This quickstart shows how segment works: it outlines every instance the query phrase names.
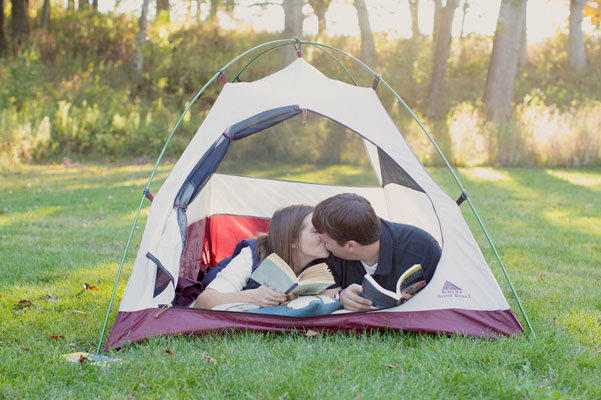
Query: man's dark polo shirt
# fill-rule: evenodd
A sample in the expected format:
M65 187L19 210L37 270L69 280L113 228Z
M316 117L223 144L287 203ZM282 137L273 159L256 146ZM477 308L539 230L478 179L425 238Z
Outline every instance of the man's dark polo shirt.
M389 222L381 219L381 230L379 256L377 268L372 276L382 287L395 292L397 282L402 273L415 264L421 264L427 283L431 280L441 256L441 249L437 241L427 232L414 226ZM353 260L343 260L331 255L327 261L338 285L344 289L354 283L361 284L366 271L361 262Z

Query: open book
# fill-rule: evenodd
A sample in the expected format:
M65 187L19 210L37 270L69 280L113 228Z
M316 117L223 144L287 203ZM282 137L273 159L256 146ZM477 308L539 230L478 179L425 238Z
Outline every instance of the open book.
M401 275L396 286L396 293L384 288L376 282L372 276L368 274L365 275L362 284L363 289L362 296L372 301L372 305L376 307L393 307L399 305L405 301L401 298L403 294L413 295L427 284L420 264L415 264Z
M286 294L317 294L324 290L335 283L334 277L325 263L317 264L307 268L297 277L290 266L276 254L272 253L264 259L252 273L250 278L260 284L282 292Z

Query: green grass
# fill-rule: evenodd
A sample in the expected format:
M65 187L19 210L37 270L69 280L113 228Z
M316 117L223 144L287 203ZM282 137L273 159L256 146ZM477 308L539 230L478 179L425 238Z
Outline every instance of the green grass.
M186 337L155 338L109 353L124 361L104 367L63 362L59 355L75 351L95 351L123 249L152 166L146 165L82 165L67 168L63 165L25 166L0 177L0 398L321 398L360 399L393 398L601 398L601 170L500 169L487 168L459 169L459 175L499 251L538 336L491 340L397 332L362 332L352 335L337 334L308 337L304 335L248 332ZM373 178L359 167L328 167L256 164L251 175L348 183L343 176L351 173L357 183L368 184ZM516 315L525 324L507 283L466 202L462 211ZM146 202L128 256L109 323L111 327L140 239L150 202ZM454 199L460 193L445 169L433 169L432 174ZM173 165L161 166L151 190L155 193ZM238 164L224 166L235 174L243 170ZM20 309L19 300L30 300L33 304ZM92 290L84 290L85 283L96 287Z

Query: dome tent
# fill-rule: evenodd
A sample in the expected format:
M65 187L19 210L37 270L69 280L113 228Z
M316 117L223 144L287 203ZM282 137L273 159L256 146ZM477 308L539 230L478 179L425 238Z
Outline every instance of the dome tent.
M330 47L297 40L285 40L267 43L249 51L266 46L296 45L299 58L283 69L257 81L226 83L223 68L205 87L220 74L224 83L223 89L205 119L153 199L136 259L105 349L115 348L156 335L193 334L214 330L243 329L289 331L306 329L331 330L380 329L399 329L407 331L457 333L473 336L513 335L524 331L512 311L464 219L457 202L447 195L424 168L382 105L373 87L361 87L328 78L300 57L300 44L312 45L327 52ZM170 307L176 299L178 282L191 278L230 254L236 242L265 230L274 211L280 207L295 203L314 204L337 193L354 192L367 198L380 217L391 221L412 224L429 232L441 245L442 255L432 281L412 299L401 306L382 310L297 318L236 312ZM217 174L216 169L233 143L302 113L314 113L340 124L361 137L381 186L370 188L283 181ZM114 289L99 345L99 352L114 296ZM474 209L458 180L463 199ZM145 191L147 195L156 165ZM115 286L115 290L123 266L122 262Z

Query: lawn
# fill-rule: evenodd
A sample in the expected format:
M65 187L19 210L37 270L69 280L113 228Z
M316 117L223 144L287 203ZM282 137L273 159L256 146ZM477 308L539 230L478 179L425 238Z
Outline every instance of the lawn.
M310 398L370 399L381 398L601 398L601 170L496 169L492 168L458 169L458 174L492 237L537 335L494 340L397 332L364 332L313 336L248 332L188 337L153 338L108 354L123 360L106 366L65 362L59 355L76 351L95 351L129 230L152 167L147 164L107 165L71 163L25 166L0 176L0 398L247 398L251 399ZM319 168L312 166L256 165L251 173L258 176L327 182L369 182L371 178L362 168L345 166ZM466 202L461 208L516 316L528 330L508 284ZM137 250L150 202L146 201L132 241L109 322L111 326ZM461 193L445 169L432 169L433 176L455 199ZM155 193L173 165L160 166L151 189ZM237 174L243 169L234 163L225 168Z

